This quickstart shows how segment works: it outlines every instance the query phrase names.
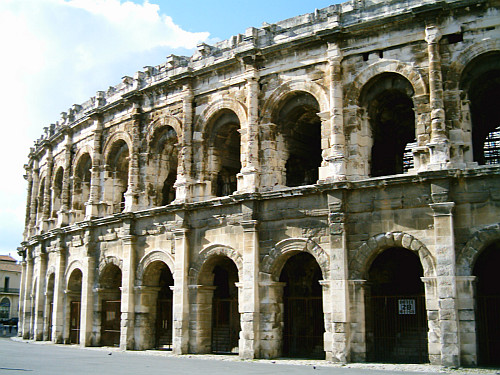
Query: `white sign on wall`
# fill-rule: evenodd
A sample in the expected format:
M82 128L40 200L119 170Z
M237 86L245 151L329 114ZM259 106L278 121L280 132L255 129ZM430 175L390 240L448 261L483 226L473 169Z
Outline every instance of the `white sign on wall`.
M398 307L399 315L411 315L416 314L416 303L415 299L399 299L398 302Z

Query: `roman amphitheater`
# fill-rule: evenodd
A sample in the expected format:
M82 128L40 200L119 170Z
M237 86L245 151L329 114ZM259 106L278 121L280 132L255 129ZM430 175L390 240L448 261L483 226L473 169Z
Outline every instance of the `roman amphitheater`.
M426 362L447 366L499 365L500 354L500 283L497 276L500 250L500 0L353 0L273 24L263 24L214 45L200 44L191 57L170 55L160 66L148 66L81 104L72 105L34 144L25 167L27 184L26 227L21 250L23 261L20 334L25 338L86 346L117 346L128 350L169 349L176 353L236 353L242 358L312 357L341 362Z

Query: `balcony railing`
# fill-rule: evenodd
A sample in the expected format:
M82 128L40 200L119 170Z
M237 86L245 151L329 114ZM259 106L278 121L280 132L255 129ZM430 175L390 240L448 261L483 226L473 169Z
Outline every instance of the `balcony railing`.
M20 289L16 288L0 288L0 293L8 293L19 294Z

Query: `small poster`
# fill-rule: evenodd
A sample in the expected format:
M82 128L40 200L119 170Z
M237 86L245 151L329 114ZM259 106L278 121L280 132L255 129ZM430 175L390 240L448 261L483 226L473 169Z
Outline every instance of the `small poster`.
M416 303L415 299L399 299L398 302L398 307L399 315L412 315L416 314Z

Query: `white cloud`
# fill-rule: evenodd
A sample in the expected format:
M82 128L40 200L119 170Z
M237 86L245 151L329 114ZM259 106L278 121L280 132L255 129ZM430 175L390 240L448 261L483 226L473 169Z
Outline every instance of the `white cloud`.
M26 199L26 183L22 177L30 145L43 133L43 127L58 120L60 112L65 111L74 103L83 102L100 90L105 90L111 85L117 84L123 75L132 75L143 66L161 64L169 53L190 54L197 43L208 40L209 33L191 33L183 30L168 16L161 13L158 6L147 2L139 4L114 0L0 0L0 45L2 49L0 68L2 75L2 88L0 92L0 124L3 135L0 139L0 154L2 183L0 187L0 253L13 251L20 243L24 224L24 210Z

